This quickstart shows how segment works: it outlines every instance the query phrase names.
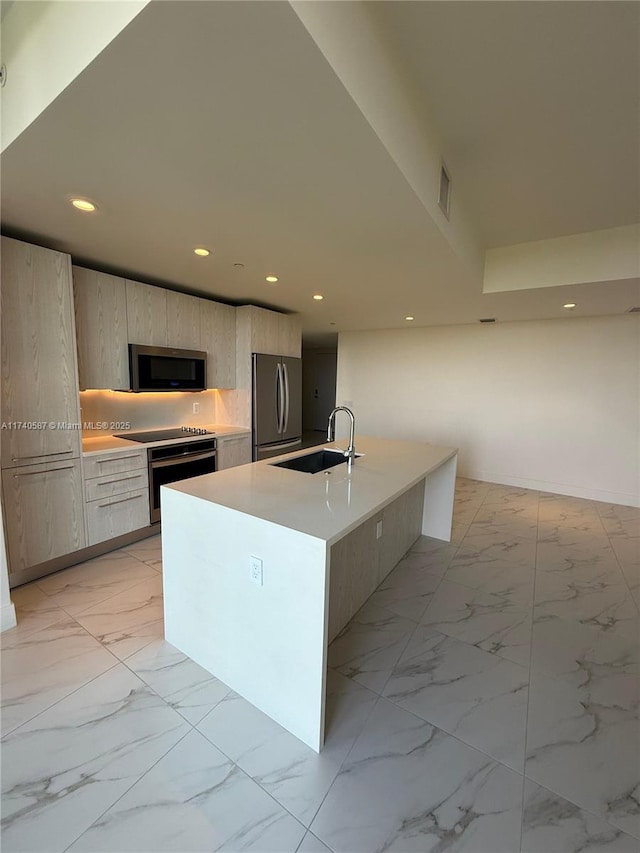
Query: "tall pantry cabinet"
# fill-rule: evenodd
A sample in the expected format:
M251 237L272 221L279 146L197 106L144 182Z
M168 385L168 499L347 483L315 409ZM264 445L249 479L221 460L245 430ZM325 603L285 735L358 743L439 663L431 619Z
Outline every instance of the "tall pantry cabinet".
M66 254L3 237L1 265L1 359L2 367L0 456L2 471L2 489L10 572L15 575L11 584L30 579L23 573L33 566L85 547L81 466L81 436L71 269L71 259Z

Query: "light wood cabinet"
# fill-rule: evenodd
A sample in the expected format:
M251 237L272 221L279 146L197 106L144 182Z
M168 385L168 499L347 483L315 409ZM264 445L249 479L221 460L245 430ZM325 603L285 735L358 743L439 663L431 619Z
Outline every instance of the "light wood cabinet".
M85 547L85 537L81 472L79 459L3 470L2 479L5 518L10 570L12 574Z
M166 295L167 327L167 346L193 350L201 350L201 324L200 299L189 295L167 290Z
M107 452L85 456L84 464L87 535L87 544L91 546L150 525L147 453L144 448L138 451Z
M138 282L126 280L126 295L128 338L129 343L153 346L167 346L167 293L165 289Z
M230 389L236 387L236 332L235 307L204 299L198 299L201 325L200 349L207 352L207 387L213 389Z
M73 277L78 357L79 386L81 390L90 389L106 389L121 390L130 388L128 357L128 343L126 281L122 278L74 266Z
M81 448L80 417L70 259L68 255L8 238L2 238L1 294L2 302L2 386L1 401L3 429L1 459L3 468L79 457Z
M233 436L217 439L217 470L222 470L240 465L246 464L252 461L251 435L241 435L239 436Z
M301 357L301 327L299 318L295 315L287 315L254 306L243 306L237 309L238 315L243 317L244 323L248 324L249 330L251 352L297 357Z
M88 538L91 546L149 525L149 494L148 489L139 490L93 501L86 505Z

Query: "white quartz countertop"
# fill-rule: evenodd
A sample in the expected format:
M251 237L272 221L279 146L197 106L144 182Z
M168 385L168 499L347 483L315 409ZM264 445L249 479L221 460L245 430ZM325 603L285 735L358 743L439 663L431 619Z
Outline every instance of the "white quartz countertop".
M140 442L117 438L113 435L104 435L96 436L83 434L82 443L82 449L83 457L107 451L112 452L129 450L133 448L144 449L178 443L183 443L214 438L221 439L234 436L245 435L250 435L250 430L246 428L232 425L206 424L201 426L214 435L195 435L185 434L184 438L165 440L153 442ZM142 427L131 431L136 432L147 431L151 428ZM173 427L160 427L157 429L169 429Z
M332 544L455 455L458 449L427 444L356 436L356 451L365 455L356 460L350 473L345 463L324 472L310 474L273 466L273 462L305 455L323 447L347 447L343 440L198 477L163 487L247 514L321 539Z

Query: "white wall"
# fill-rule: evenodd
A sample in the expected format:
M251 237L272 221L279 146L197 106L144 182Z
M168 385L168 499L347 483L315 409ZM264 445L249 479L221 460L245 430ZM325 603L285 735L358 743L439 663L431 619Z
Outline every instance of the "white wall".
M458 326L343 333L339 334L337 402L353 406L358 433L384 437L413 439L460 447L459 475L630 505L640 505L640 317L630 316L587 318L471 326Z
M0 501L0 632L4 631L16 625L16 617L15 608L10 598L8 575L8 567L6 555L2 514L2 505Z

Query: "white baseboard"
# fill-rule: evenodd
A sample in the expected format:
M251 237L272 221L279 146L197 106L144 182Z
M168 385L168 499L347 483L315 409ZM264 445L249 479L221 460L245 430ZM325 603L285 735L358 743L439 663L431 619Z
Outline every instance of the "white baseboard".
M14 604L12 603L0 607L0 633L16 626L17 622Z
M573 484L560 483L538 480L531 478L525 478L485 471L465 472L458 471L458 476L467 477L487 482L530 489L545 492L581 498L602 502L628 506L640 507L640 494L635 493L614 492L600 489L588 488Z

